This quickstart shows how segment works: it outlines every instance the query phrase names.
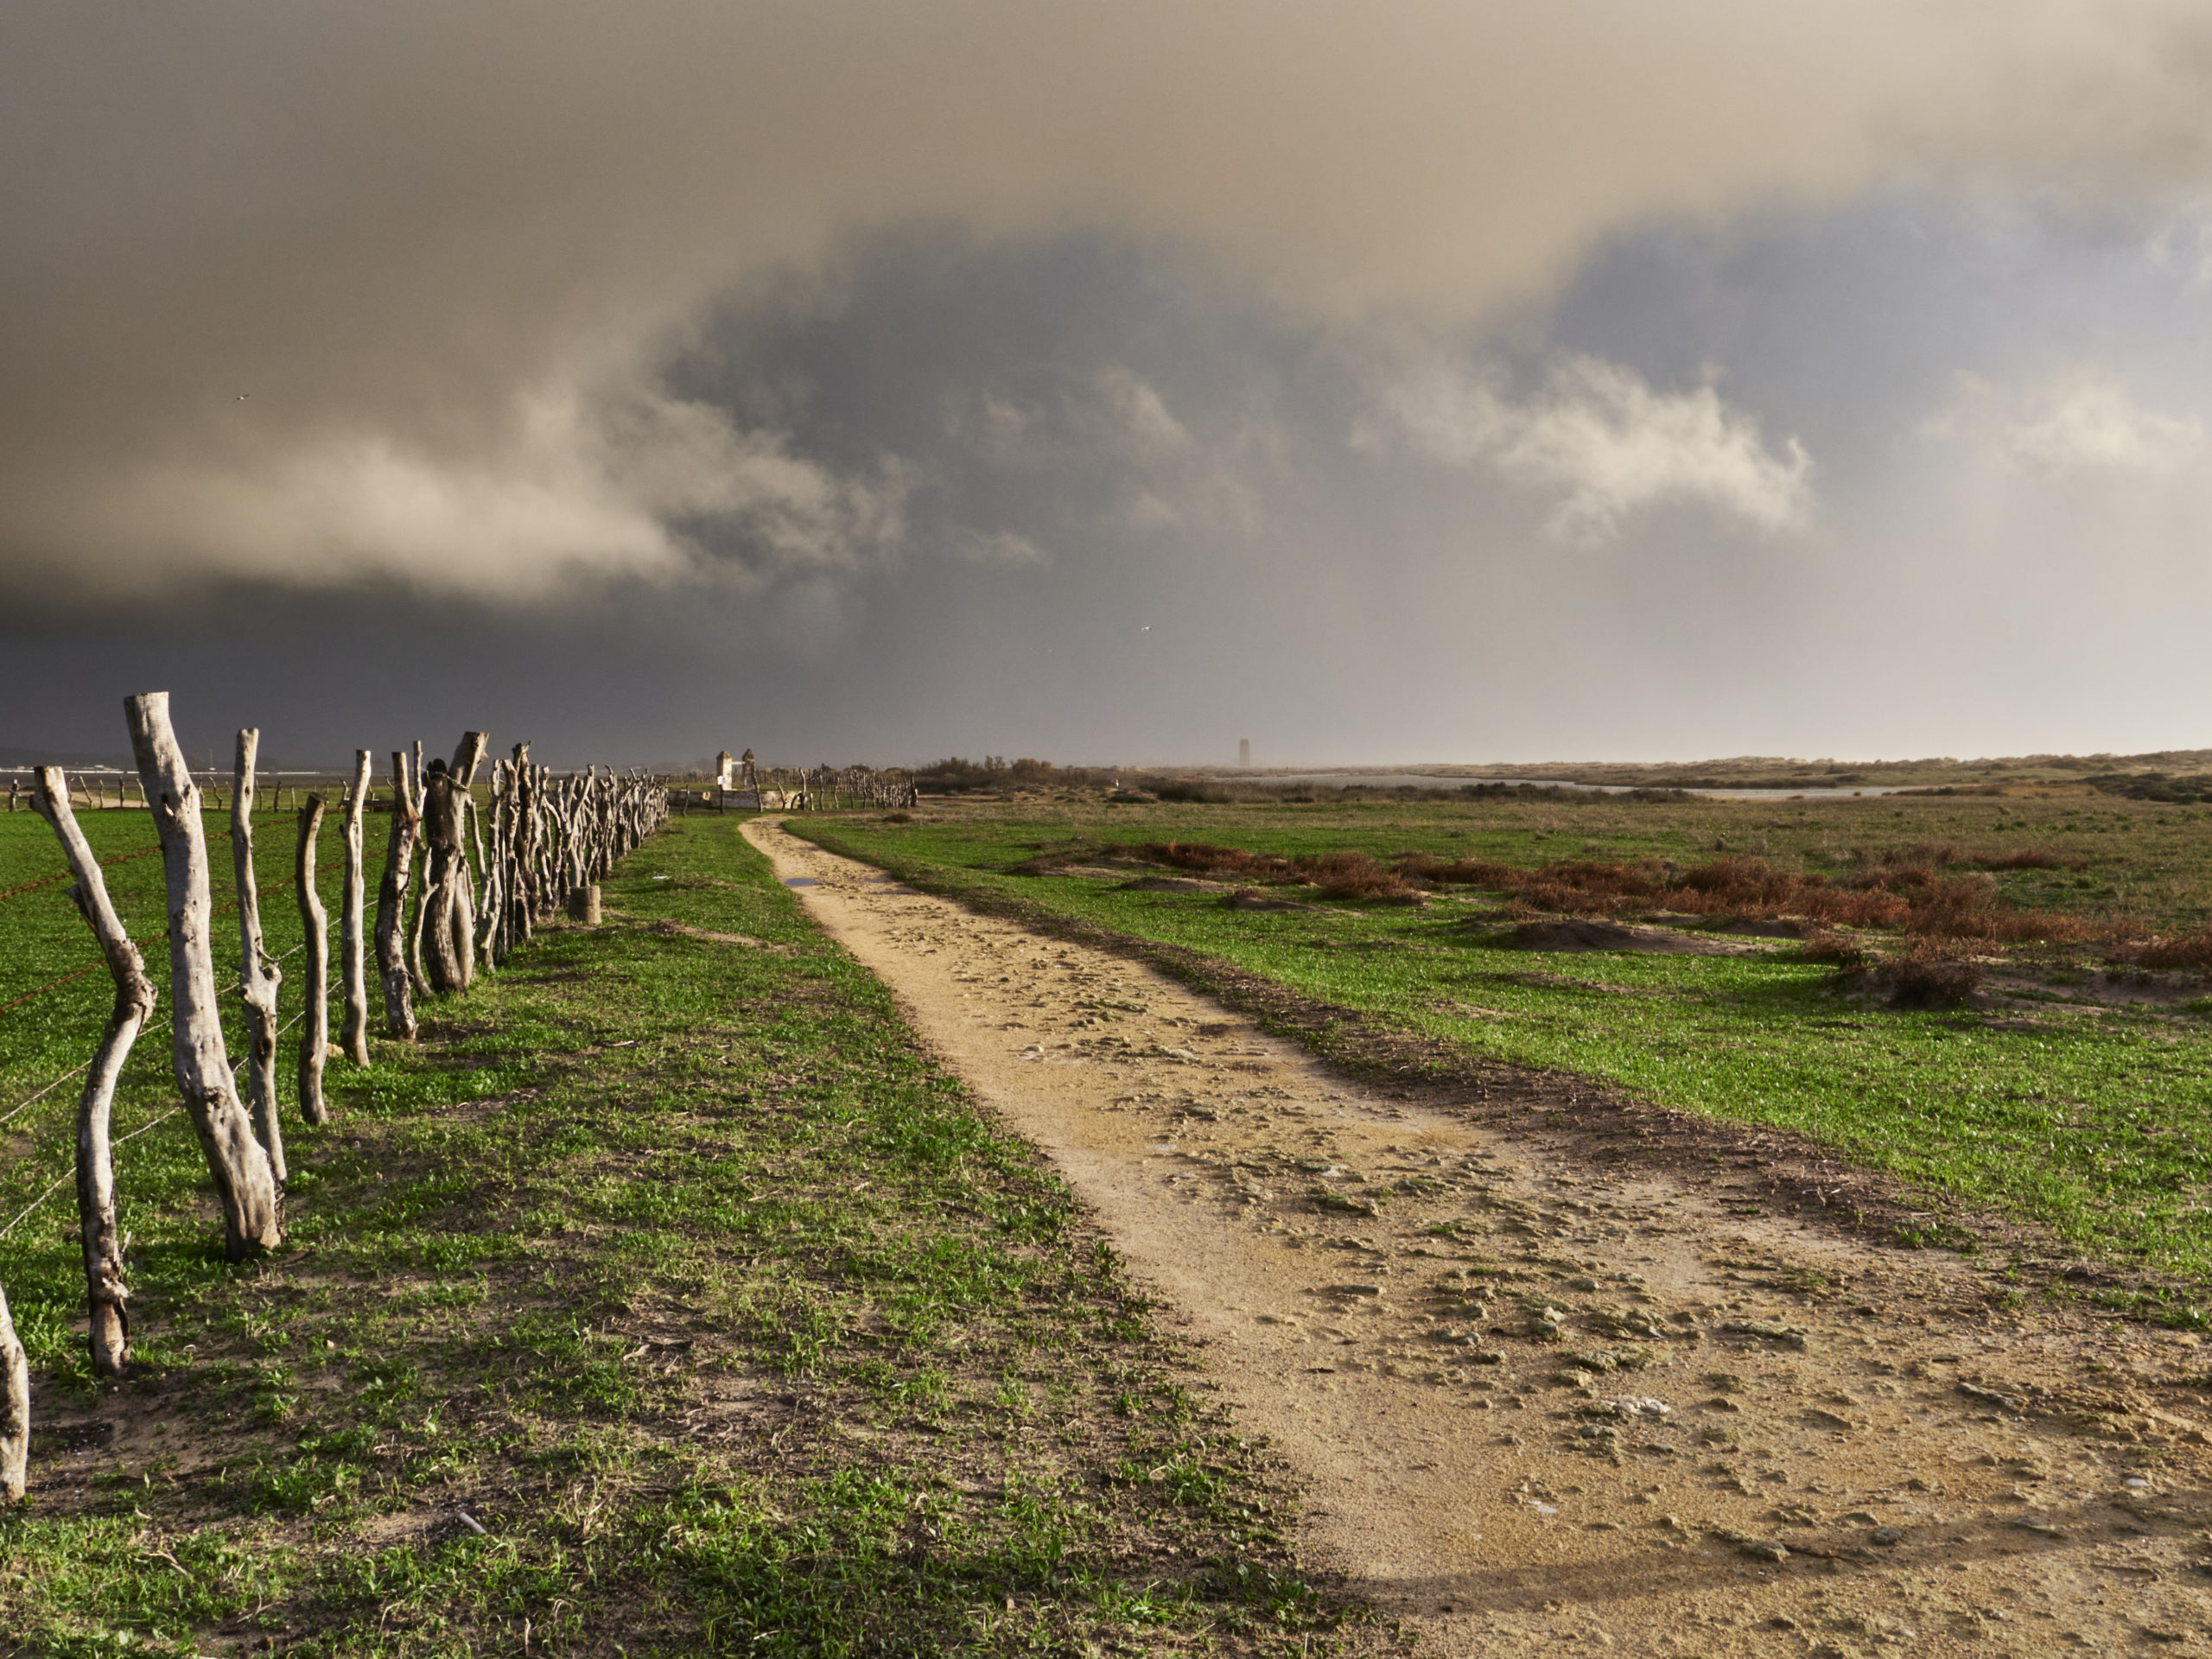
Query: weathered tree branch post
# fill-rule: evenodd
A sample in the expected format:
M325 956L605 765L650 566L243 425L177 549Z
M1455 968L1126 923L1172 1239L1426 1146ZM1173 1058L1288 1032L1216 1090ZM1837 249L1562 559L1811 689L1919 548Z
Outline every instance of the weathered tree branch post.
M251 815L256 794L255 770L258 728L240 728L237 737L236 778L232 809L232 841L241 941L238 994L247 1007L248 1077L247 1099L255 1132L266 1150L276 1180L281 1185L289 1177L283 1147L276 1079L277 991L282 975L264 946L253 861Z
M431 985L442 994L466 991L474 976L474 919L467 891L465 834L469 791L487 744L483 732L466 732L442 781L426 785L425 835L429 855L423 905L427 912Z
M491 798L488 843L479 842L478 856L483 869L477 922L476 956L488 970L497 968L505 955L504 936L508 906L505 894L507 874L505 841L512 787L508 762L496 760L493 765L488 784Z
M225 1048L212 960L207 862L200 814L200 796L170 724L167 692L149 692L125 700L125 709L135 754L162 848L170 926L173 1064L179 1087L207 1160L226 1221L227 1254L235 1262L256 1247L274 1248L282 1239L276 1187L271 1165L237 1095Z
M413 744L411 776L411 807L417 828L411 856L416 861L410 870L415 899L405 925L405 955L412 996L418 1001L427 1000L434 990L426 970L423 950L430 900L428 851L422 844L421 824L424 804L425 775L420 739Z
M309 1123L322 1124L328 1116L321 1088L328 1041L328 963L327 915L316 888L317 839L326 804L319 792L307 795L300 810L296 858L296 885L303 931L305 963L302 1034L299 1040L297 1078L300 1110Z
M29 1377L27 1357L13 1325L4 1293L0 1288L0 1498L20 1503L25 1492L30 1427Z
M110 1126L114 1088L126 1058L156 1003L156 992L108 896L101 870L70 810L62 770L48 767L38 772L39 793L45 814L60 838L74 880L72 897L96 937L116 984L116 997L108 1023L80 1096L77 1126L76 1175L81 1245L87 1286L91 1360L97 1373L120 1376L128 1359L128 1323L122 1250L116 1217Z
M418 823L407 753L397 750L391 754L394 791L387 855L379 885L375 933L387 1033L411 1041L417 1034L404 936L404 903Z
M357 750L353 783L346 801L343 831L346 861L345 886L341 903L340 946L344 1001L341 1046L354 1065L365 1066L369 1061L366 1037L368 1020L364 941L364 816L371 779L371 752Z

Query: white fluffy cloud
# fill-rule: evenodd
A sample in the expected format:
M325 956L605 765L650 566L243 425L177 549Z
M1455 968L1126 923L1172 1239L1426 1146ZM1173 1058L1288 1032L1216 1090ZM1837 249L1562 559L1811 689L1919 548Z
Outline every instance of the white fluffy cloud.
M2171 477L2201 463L2207 454L2207 432L2200 421L2148 409L2137 403L2118 375L2099 365L2082 364L2031 385L2000 387L1971 373L1959 376L1953 402L1924 426L1930 436L1963 441L2008 465L2044 477L2097 474Z
M1516 399L1504 389L1501 375L1434 365L1389 384L1354 430L1355 444L1374 449L1395 434L1420 453L1451 466L1484 465L1507 478L1558 495L1548 529L1561 539L1586 542L1610 540L1625 518L1643 509L1669 505L1702 505L1770 532L1799 529L1811 512L1810 458L1794 437L1770 448L1755 418L1727 405L1710 382L1687 392L1659 392L1631 369L1589 356L1573 356L1555 364L1535 395Z

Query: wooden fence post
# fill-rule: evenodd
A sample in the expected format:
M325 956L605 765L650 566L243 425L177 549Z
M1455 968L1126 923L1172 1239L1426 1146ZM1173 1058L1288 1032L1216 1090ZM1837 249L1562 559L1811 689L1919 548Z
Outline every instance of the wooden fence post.
M375 934L387 1033L412 1041L418 1033L411 1000L411 982L404 954L404 904L418 821L406 751L392 753L394 792L387 857L379 885Z
M277 991L282 975L264 945L254 868L251 816L256 793L255 771L258 728L240 728L237 740L235 785L232 807L232 841L241 942L239 994L247 1008L248 1103L256 1134L266 1149L274 1177L280 1185L289 1178L283 1147L276 1079Z
M369 1063L366 1038L368 1021L364 941L364 836L363 816L370 788L371 752L357 751L353 784L346 801L343 831L346 861L345 887L341 901L341 974L344 988L344 1010L340 1044L354 1065L365 1066Z
M466 804L487 742L484 733L465 733L447 773L445 808L426 830L428 861L423 906L429 918L424 930L429 936L431 985L441 993L462 992L468 988L474 975L474 919L467 889Z
M474 959L488 971L496 967L491 949L497 922L499 874L490 856L497 840L496 820L492 830L492 846L488 849L484 832L485 814L472 794L467 797L469 835L475 873L474 950ZM487 779L487 791L496 813L503 764L495 760Z
M124 701L133 748L162 847L170 928L173 1062L178 1084L207 1157L225 1216L227 1254L235 1262L256 1247L274 1248L282 1239L276 1183L270 1161L238 1098L225 1050L209 936L208 873L198 791L170 725L167 692L147 692Z
M20 1503L25 1492L30 1424L28 1358L13 1325L4 1293L0 1288L0 1498Z
M321 1124L328 1116L321 1080L328 1045L328 966L327 915L316 888L317 840L325 808L321 795L311 792L302 804L296 854L296 884L302 926L305 958L302 1018L297 1065L298 1097L302 1114L310 1123Z
M156 1003L156 990L144 971L143 958L115 913L97 860L70 810L67 786L60 768L41 768L38 785L45 814L60 838L75 883L71 895L95 936L116 984L116 1001L80 1096L76 1135L76 1175L81 1248L87 1287L91 1358L97 1373L120 1376L128 1359L127 1293L116 1215L110 1127L114 1088L126 1058Z
M415 899L407 917L404 933L406 959L412 996L417 1003L427 1000L432 990L422 952L429 906L428 855L422 840L421 823L424 801L425 777L421 740L412 744L411 807L416 825L410 874Z

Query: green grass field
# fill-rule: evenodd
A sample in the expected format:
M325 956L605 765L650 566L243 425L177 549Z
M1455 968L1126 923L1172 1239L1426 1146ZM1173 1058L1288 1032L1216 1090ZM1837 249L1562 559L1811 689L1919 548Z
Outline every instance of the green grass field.
M552 929L463 998L430 1006L418 1046L376 1040L370 1069L331 1064L329 1125L290 1124L287 1245L270 1258L227 1267L197 1146L180 1116L121 1147L137 1364L121 1383L96 1383L80 1355L83 1288L66 1189L0 1241L0 1273L35 1363L35 1503L0 1518L0 1646L61 1656L270 1647L296 1655L889 1654L1332 1650L1341 1614L1302 1581L1277 1529L1289 1499L1265 1452L1243 1442L1036 1154L1004 1135L916 1045L882 988L827 942L738 836L736 817L677 820L607 882L607 926ZM0 1016L5 1103L91 1052L107 996L95 977ZM59 884L0 904L10 984L40 984L91 952ZM11 1192L65 1172L73 1085L8 1128ZM7 887L60 866L46 825L27 814L0 821ZM150 1035L134 1057L119 1131L165 1110L165 1047ZM158 907L158 860L116 866L116 890L135 932ZM147 828L140 813L86 818L115 852Z
M1497 897L1457 888L1420 906L1344 904L1277 913L1230 911L1211 894L1136 891L1114 880L1050 873L1056 851L1086 856L1178 838L1294 855L1356 849L1385 858L1408 850L1532 867L1560 859L1659 857L1689 864L1726 852L1757 854L1781 869L1820 870L1931 838L2002 847L2053 846L2085 868L2003 872L1999 896L2019 904L2097 918L2124 912L2168 931L2191 930L2212 912L2212 834L2201 810L2099 799L1894 798L1815 803L1484 801L1108 806L1070 801L951 804L902 823L880 814L793 821L798 830L938 890L973 893L1192 950L1470 1054L1586 1075L1671 1108L1802 1131L1857 1161L1919 1182L1935 1196L2043 1224L2072 1250L2166 1277L2152 1312L2176 1323L2203 1323L2209 1302L2195 1287L2212 1268L2212 1027L2202 1002L2120 1007L2088 995L2092 964L2082 950L2031 952L2024 996L2008 1009L1909 1013L1838 991L1836 971L1790 946L1749 956L1569 955L1503 948Z

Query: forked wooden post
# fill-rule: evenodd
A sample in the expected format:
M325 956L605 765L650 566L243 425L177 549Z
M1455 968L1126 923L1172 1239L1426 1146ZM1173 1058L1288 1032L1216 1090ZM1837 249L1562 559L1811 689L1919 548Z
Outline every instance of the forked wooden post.
M353 783L345 804L344 834L346 874L341 906L340 942L344 1003L340 1045L354 1065L365 1066L369 1062L366 1037L368 1021L364 936L364 813L370 786L371 753L357 750Z
M422 902L427 919L431 985L443 994L467 990L474 976L474 916L469 895L465 836L469 792L486 747L483 732L465 733L435 801L426 789L425 837L428 846L426 883Z
M237 1093L225 1048L212 957L207 861L200 813L200 794L171 728L167 692L149 692L125 700L125 710L135 753L163 853L169 919L173 1061L177 1082L207 1160L225 1217L228 1255L236 1261L255 1248L274 1248L282 1239L276 1187L271 1166Z
M283 1145L276 1082L277 994L282 974L264 948L254 872L251 815L255 799L258 728L240 728L237 739L235 785L232 807L232 840L241 941L238 993L247 1009L248 1075L247 1099L255 1132L266 1150L275 1178L280 1185L289 1178Z
M375 933L387 1033L411 1041L418 1034L412 1001L412 986L405 956L404 904L418 822L407 753L397 750L391 754L394 791L387 856L379 885Z
M77 1125L76 1174L81 1247L87 1286L91 1358L96 1372L119 1376L128 1359L128 1324L122 1249L116 1217L110 1128L114 1087L128 1054L156 1005L156 994L140 955L113 910L99 867L71 811L62 770L48 766L37 774L41 805L60 841L74 880L73 899L95 935L115 982L116 996L109 1020L80 1096Z
M310 1123L321 1124L328 1116L322 1090L322 1077L328 1042L328 966L327 915L316 888L317 839L325 808L321 794L308 794L301 808L296 855L296 886L302 925L305 963L302 1025L297 1067L298 1097L302 1114Z

